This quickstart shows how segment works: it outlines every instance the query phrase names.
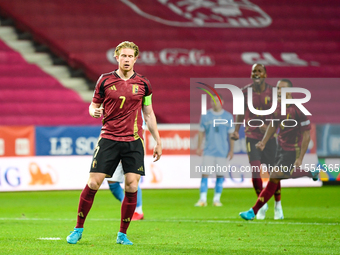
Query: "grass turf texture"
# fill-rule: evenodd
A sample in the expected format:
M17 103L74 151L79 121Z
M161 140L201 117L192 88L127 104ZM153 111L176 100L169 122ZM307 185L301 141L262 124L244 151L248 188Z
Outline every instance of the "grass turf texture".
M193 206L199 197L199 190L143 190L143 208L146 220L131 223L128 235L134 246L125 246L114 243L119 229L120 205L113 197L109 190L100 190L97 194L92 209L87 218L82 239L75 245L71 245L66 242L66 237L75 225L77 209L80 191L19 192L11 193L0 193L0 254L120 254L284 254L340 254L340 233L339 222L340 202L339 198L340 187L333 186L318 188L282 188L282 202L285 219L281 221L273 221L274 207L272 198L269 203L266 220L246 222L237 215L241 211L248 210L255 202L255 195L253 189L224 189L222 196L223 207L212 207L213 189L208 192L208 206L199 208ZM60 240L39 240L39 238L60 238Z

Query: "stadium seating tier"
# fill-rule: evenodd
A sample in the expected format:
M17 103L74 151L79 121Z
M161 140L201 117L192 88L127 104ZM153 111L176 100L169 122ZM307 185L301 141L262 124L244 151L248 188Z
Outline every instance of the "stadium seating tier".
M53 52L67 61L70 66L82 69L91 80L96 81L100 74L114 70L117 66L112 57L112 51L117 44L125 40L133 41L140 47L141 55L134 69L149 78L154 90L153 104L158 120L164 123L190 123L190 78L236 77L249 78L252 62L262 62L267 66L268 77L279 78L338 78L340 71L340 7L337 1L310 0L307 4L291 0L282 2L265 0L241 1L233 1L239 4L227 21L238 25L233 27L205 27L201 24L185 28L184 23L190 20L178 14L187 12L207 20L207 9L199 9L202 13L195 13L195 7L190 5L190 1L170 1L127 0L115 1L103 0L99 1L79 0L68 1L64 0L0 0L0 13L13 19L17 27L30 32L37 42L48 45ZM19 95L25 95L25 88L19 79L27 80L27 86L51 90L51 105L58 101L61 95L53 92L60 85L53 78L49 79L51 84L45 87L43 82L36 77L47 80L46 75L41 74L36 67L22 65L18 55L8 50L0 49L0 87L5 90L1 98L7 98L10 93L6 84L15 84ZM328 82L323 83L303 84L312 94L312 102L307 105L312 113L311 119L315 123L336 122L340 121L335 112L340 87ZM84 118L79 118L79 124L92 123L85 110L75 111L85 113ZM215 11L215 21L209 21L221 24L226 21ZM37 92L33 92L32 96L38 99L37 103L44 103ZM177 13L167 6L168 2L177 7ZM232 102L226 99L226 109L231 110ZM178 23L174 25L163 24L160 20ZM261 20L271 20L267 25L261 26ZM75 100L73 95L64 99L70 101ZM23 69L27 70L27 79L24 78ZM218 1L206 1L213 5ZM17 83L10 82L12 76ZM252 22L257 26L251 27ZM136 8L142 12L137 13Z

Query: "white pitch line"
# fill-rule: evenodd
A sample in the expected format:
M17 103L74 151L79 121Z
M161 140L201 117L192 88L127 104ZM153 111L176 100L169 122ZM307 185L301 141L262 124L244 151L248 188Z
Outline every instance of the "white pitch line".
M183 222L202 223L220 223L233 224L231 223L240 224L262 224L281 225L339 225L339 223L328 223L308 222L297 222L277 221L245 221L247 220L241 221L219 220L183 220L179 219L177 220L146 220L144 221L155 222Z
M183 219L177 218L179 219L174 219L166 220L158 219L150 220L146 219L140 222L167 222L176 223L180 222L197 223L213 223L236 224L260 224L281 225L332 225L336 226L340 224L339 222L332 223L308 222L290 222L286 220L274 221L249 221L219 220L206 220L196 219L198 220L192 219ZM76 219L61 219L41 218L0 218L0 221L15 221L19 220L26 221L73 221ZM91 221L109 221L106 219L94 219L89 218L86 220ZM110 221L120 221L120 219L110 219Z
M46 238L40 237L42 238L36 238L39 240L61 240L61 238L57 237L44 237Z

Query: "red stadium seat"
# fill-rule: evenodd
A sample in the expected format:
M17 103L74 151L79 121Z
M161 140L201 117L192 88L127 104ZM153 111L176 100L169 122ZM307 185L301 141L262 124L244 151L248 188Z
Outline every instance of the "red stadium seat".
M0 125L76 125L93 124L100 125L100 121L90 117L88 113L88 107L89 103L85 103L80 97L78 93L64 87L57 80L41 70L38 66L28 63L21 57L19 53L12 50L0 40L0 99L2 110L0 114Z
M184 1L170 1L178 7L177 13L166 6L167 1L132 0L127 1L53 0L1 0L0 11L2 15L8 16L15 20L16 26L32 33L35 40L49 46L52 51L66 60L72 67L82 69L91 80L96 81L100 74L114 70L118 64L110 62L107 53L123 40L134 41L141 49L141 58L135 66L135 70L149 78L154 89L153 102L158 119L166 123L190 123L189 109L190 103L190 78L204 78L227 77L249 78L251 66L255 61L265 63L269 77L274 78L272 85L282 78L339 78L340 64L340 8L336 1L309 0L307 4L292 0L281 2L266 0L252 2L244 8L240 5L238 14L229 14L225 20L217 14L208 16L209 10L203 8L199 9L203 23L198 25L193 22L186 26L196 9ZM326 84L303 84L312 94L312 102L308 105L313 113L312 121L318 123L326 121L335 123L340 121L340 117L328 118L317 109L324 101L335 102L339 93L338 86L326 81ZM10 69L3 65L4 58L10 58L7 63L20 64L18 57L11 57L0 54L0 82L4 73L12 74L19 73L18 80L24 68L19 65ZM37 71L28 68L28 83L40 87L42 82L32 83L33 76L39 75ZM235 27L203 27L210 20L212 24L223 25L225 21L234 22ZM326 112L332 112L333 104L325 104L321 107ZM258 26L265 17L271 20L266 26ZM132 3L139 8L139 14L126 3ZM232 102L226 102L226 108L231 108ZM188 13L186 17L179 15L184 12ZM218 0L210 2L218 5ZM253 23L258 27L249 27ZM329 89L332 93L323 92ZM22 89L22 85L18 84L18 88ZM143 59L142 55L150 57ZM6 86L0 83L0 88Z

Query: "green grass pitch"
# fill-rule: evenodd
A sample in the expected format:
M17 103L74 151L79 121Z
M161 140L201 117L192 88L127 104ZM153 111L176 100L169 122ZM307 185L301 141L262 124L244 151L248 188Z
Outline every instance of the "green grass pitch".
M210 204L202 208L193 207L199 196L199 190L143 190L143 208L145 215L145 220L131 223L128 233L129 239L134 243L133 247L115 244L116 235L119 229L120 203L114 199L109 190L100 190L97 194L92 209L87 218L82 239L75 245L68 244L65 239L74 226L80 191L17 192L11 193L0 193L0 254L135 254L298 254L340 254L340 228L339 224L340 208L340 187L328 187L318 188L282 188L282 202L285 219L280 221L273 221L274 207L272 198L269 203L266 220L246 222L237 215L241 211L248 210L255 202L255 192L251 189L224 189L222 196L223 207L212 207L211 202L214 190L209 190L208 197ZM38 238L54 238L57 240L42 240Z

